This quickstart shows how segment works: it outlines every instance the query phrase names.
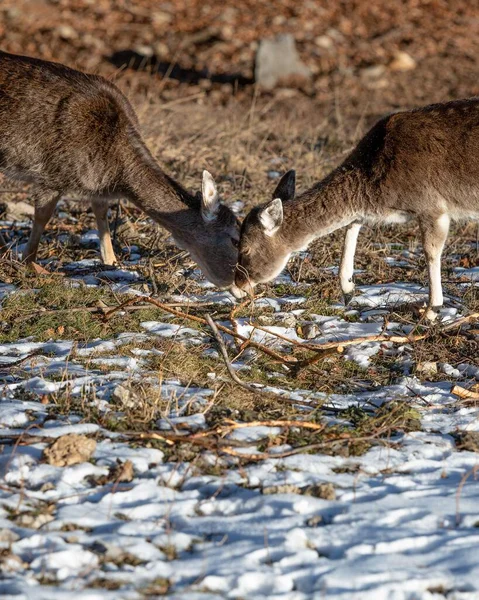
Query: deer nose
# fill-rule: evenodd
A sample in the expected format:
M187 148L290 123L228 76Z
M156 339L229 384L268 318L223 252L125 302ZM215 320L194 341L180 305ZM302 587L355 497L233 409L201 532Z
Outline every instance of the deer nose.
M249 280L245 275L245 274L237 270L236 272L235 281L234 287L240 291L244 295L249 294L247 295L254 296L254 283Z
M241 299L245 297L247 293L234 284L232 284L229 289L230 293L237 299Z

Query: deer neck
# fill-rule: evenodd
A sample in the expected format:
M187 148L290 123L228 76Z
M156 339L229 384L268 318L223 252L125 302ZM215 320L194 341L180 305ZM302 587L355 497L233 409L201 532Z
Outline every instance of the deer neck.
M158 223L174 234L189 233L193 230L203 226L201 211L200 200L190 194L179 184L165 173L162 170L146 148L141 148L141 154L136 156L129 164L126 176L127 196L133 203Z
M347 171L340 167L324 179L290 202L284 203L284 222L281 230L284 241L294 252L306 248L314 239L324 236L363 217L362 197L363 193L360 174L353 171Z

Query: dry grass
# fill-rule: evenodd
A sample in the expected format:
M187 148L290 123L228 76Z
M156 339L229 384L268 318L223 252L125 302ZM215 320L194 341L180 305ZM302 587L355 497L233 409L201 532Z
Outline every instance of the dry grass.
M214 174L225 202L243 201L246 208L269 199L276 184L270 171L282 173L293 167L297 170L299 190L310 186L342 160L365 128L362 115L332 108L329 115L320 112L310 100L255 100L246 107L231 99L227 107L210 106L203 99L193 102L173 102L163 107L149 94L133 96L148 145L165 169L189 189L198 190L202 171L205 167ZM165 319L162 312L153 308L129 313L105 321L100 314L70 310L104 303L116 307L124 298L113 293L107 284L98 288L76 287L66 284L62 266L69 261L97 257L99 251L79 245L79 234L95 227L92 213L79 203L67 201L65 208L78 222L54 218L42 243L40 257L50 259L49 269L59 275L32 278L14 261L4 261L0 268L3 281L16 284L20 290L3 303L0 341L5 342L31 336L36 340L71 339L80 343L126 331L141 331L140 321ZM191 404L183 414L204 409L208 426L214 428L228 418L249 421L305 418L303 410L280 399L240 389L230 382L224 365L203 355L204 346L189 347L188 352L176 341L161 340L120 346L114 355L133 356L132 348L161 349L165 354L148 358L145 367L160 379L178 378L184 386L214 387L214 402L203 408ZM312 391L352 393L362 388L393 383L402 373L393 358L377 354L367 370L338 355L326 357L307 369L282 373L280 366L268 357L259 356L242 377L251 382L276 384L289 388L306 388ZM118 231L117 250L124 259L135 244L143 260L134 267L145 278L139 287L150 285L159 296L191 292L194 284L178 271L194 267L188 256L171 244L166 233L151 223L136 209L123 203L124 224ZM365 228L360 237L357 254L358 284L386 284L395 280L426 284L425 263L420 253L417 227ZM306 296L305 311L298 323L314 314L342 314L342 310L331 306L341 298L337 277L325 268L338 264L341 252L342 231L313 243L308 258L291 260L288 269L295 286L271 284L263 288L270 297L297 294ZM173 400L162 398L160 389L130 383L137 404L133 411L112 403L110 414L99 413L91 395L73 399L67 389L52 399L51 414L78 412L86 419L113 430L143 431L156 428L156 422L175 407ZM436 334L413 344L411 373L425 360L456 364L478 361L477 340L466 336ZM448 242L444 264L445 287L450 294L463 297L467 308L477 312L479 305L477 287L459 288L456 281L450 281L451 269L461 263L472 266L479 262L473 245L477 232L472 224L456 227ZM391 414L348 413L350 434L362 439L382 427L395 431L395 405L391 405ZM291 430L279 440L298 446L314 443L319 435ZM370 442L339 444L337 452L360 453L369 447ZM168 449L170 460L184 460L189 451L194 458L198 448ZM393 319L408 323L418 319L410 309L399 309ZM404 259L403 250L412 252L406 267L391 266L384 258ZM237 315L257 317L268 311L246 307ZM413 426L408 420L411 415L401 407L402 429ZM228 308L215 307L215 319L228 318ZM14 225L11 230L26 239L28 227ZM90 359L74 359L88 366ZM62 232L68 241L58 239Z

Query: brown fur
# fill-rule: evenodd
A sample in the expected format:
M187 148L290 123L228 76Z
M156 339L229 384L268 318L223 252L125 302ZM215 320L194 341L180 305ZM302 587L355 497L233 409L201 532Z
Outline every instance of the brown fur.
M33 229L25 254L27 260L34 260L42 232L53 212L59 198L66 193L74 193L90 200L97 219L103 260L108 263L115 262L107 221L107 200L112 197L125 197L170 231L178 242L189 251L211 281L221 287L232 285L237 257L238 222L231 210L219 203L214 182L207 173L204 178L211 193L211 203L206 202L200 194L193 196L162 171L142 140L136 115L128 100L114 85L101 77L82 73L62 65L0 52L0 170L9 176L34 183L35 189L35 216Z
M474 98L435 105L391 115L380 120L364 137L344 162L324 179L297 197L284 193L290 173L283 178L273 196L279 199L252 210L243 222L236 285L249 291L256 283L271 280L283 268L291 253L308 245L313 239L327 234L341 227L348 226L340 273L344 296L349 298L353 289L352 279L353 259L357 236L361 223L402 222L414 217L419 219L429 270L430 286L429 316L433 318L433 308L442 305L442 294L440 282L440 257L447 235L450 220L479 218L479 99Z

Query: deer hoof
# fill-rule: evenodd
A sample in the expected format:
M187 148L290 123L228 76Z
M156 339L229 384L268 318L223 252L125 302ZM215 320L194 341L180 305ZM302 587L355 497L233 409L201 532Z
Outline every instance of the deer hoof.
M433 322L437 321L439 315L439 311L438 313L440 307L427 307L424 313L424 318L429 321Z
M352 292L343 293L343 298L345 306L347 306L350 304L354 297L354 290L350 291Z

